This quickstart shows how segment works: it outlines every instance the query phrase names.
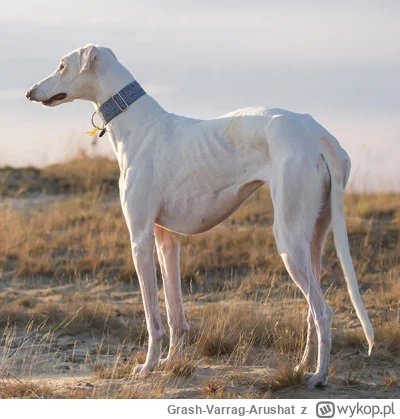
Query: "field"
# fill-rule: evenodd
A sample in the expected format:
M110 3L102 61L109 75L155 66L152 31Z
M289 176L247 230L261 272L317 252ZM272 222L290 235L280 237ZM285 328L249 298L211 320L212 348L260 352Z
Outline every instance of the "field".
M400 194L346 194L345 209L351 249L361 293L375 330L376 346L371 357L367 356L367 344L349 298L330 232L324 252L322 284L328 302L334 311L330 377L329 385L323 390L308 390L301 374L293 374L293 367L300 359L305 342L307 307L305 300L286 272L276 249L272 231L273 211L267 187L263 188L236 213L222 224L207 233L182 239L181 272L186 313L190 328L184 359L142 378L131 376L133 366L144 359L147 340L143 308L131 256L128 234L118 200L118 168L115 162L104 158L90 158L83 154L67 162L43 168L0 168L0 358L0 398L9 398L387 398L400 397ZM165 326L166 314L159 267L159 296Z

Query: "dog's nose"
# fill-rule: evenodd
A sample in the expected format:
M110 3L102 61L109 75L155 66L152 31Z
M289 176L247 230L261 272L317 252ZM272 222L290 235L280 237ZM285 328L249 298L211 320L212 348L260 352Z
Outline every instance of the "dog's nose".
M38 85L35 85L29 89L26 93L25 95L27 99L32 100L32 95L37 86Z
M27 99L31 100L31 95L33 90L32 88L28 90L25 95Z

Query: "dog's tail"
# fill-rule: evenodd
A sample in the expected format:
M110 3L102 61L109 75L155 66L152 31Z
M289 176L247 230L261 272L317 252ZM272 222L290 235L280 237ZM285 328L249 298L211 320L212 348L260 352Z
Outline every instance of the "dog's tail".
M331 222L334 235L334 239L335 245L346 281L351 300L361 323L369 345L369 353L370 355L374 344L374 332L360 294L350 253L346 225L344 215L344 187L346 181L341 162L338 156L334 145L325 137L321 137L322 144L321 153L324 158L330 173L331 181Z

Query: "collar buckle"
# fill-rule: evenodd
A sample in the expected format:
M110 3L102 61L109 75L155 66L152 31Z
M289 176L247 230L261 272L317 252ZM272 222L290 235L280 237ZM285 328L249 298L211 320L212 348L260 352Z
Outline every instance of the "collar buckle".
M114 102L118 107L121 112L125 112L128 108L129 106L124 99L120 93L121 92L118 92L111 96L111 97ZM116 100L115 96L118 96L118 100L119 98L121 102L120 103ZM122 103L125 107L122 107L121 104Z

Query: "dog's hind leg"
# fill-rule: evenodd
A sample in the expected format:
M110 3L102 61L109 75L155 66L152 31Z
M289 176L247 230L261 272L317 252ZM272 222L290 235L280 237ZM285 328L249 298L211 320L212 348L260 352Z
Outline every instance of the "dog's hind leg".
M323 201L325 203L319 216L315 226L311 243L311 259L314 275L318 283L320 283L321 273L322 254L325 241L330 228L331 218L330 204L329 187L326 187L326 196ZM317 335L311 308L309 308L307 320L308 326L306 345L302 358L296 370L307 368L307 367L314 368L316 363L317 351Z
M329 178L326 172L319 172L325 169L325 165L318 165L317 160L314 167L308 157L295 156L280 165L279 169L275 172L270 184L275 213L274 232L279 252L292 279L298 286L308 301L311 314L315 324L318 341L318 360L316 373L309 379L308 386L313 387L323 386L327 384L331 338L330 331L332 315L332 311L325 299L320 286L313 271L311 249L313 233L320 211L324 188Z
M162 360L161 363L167 362L176 357L181 357L184 337L188 327L185 317L181 291L180 269L179 266L180 235L174 232L165 229L155 224L154 230L158 257L162 274L166 303L168 323L170 330L170 342L169 351L166 359Z

